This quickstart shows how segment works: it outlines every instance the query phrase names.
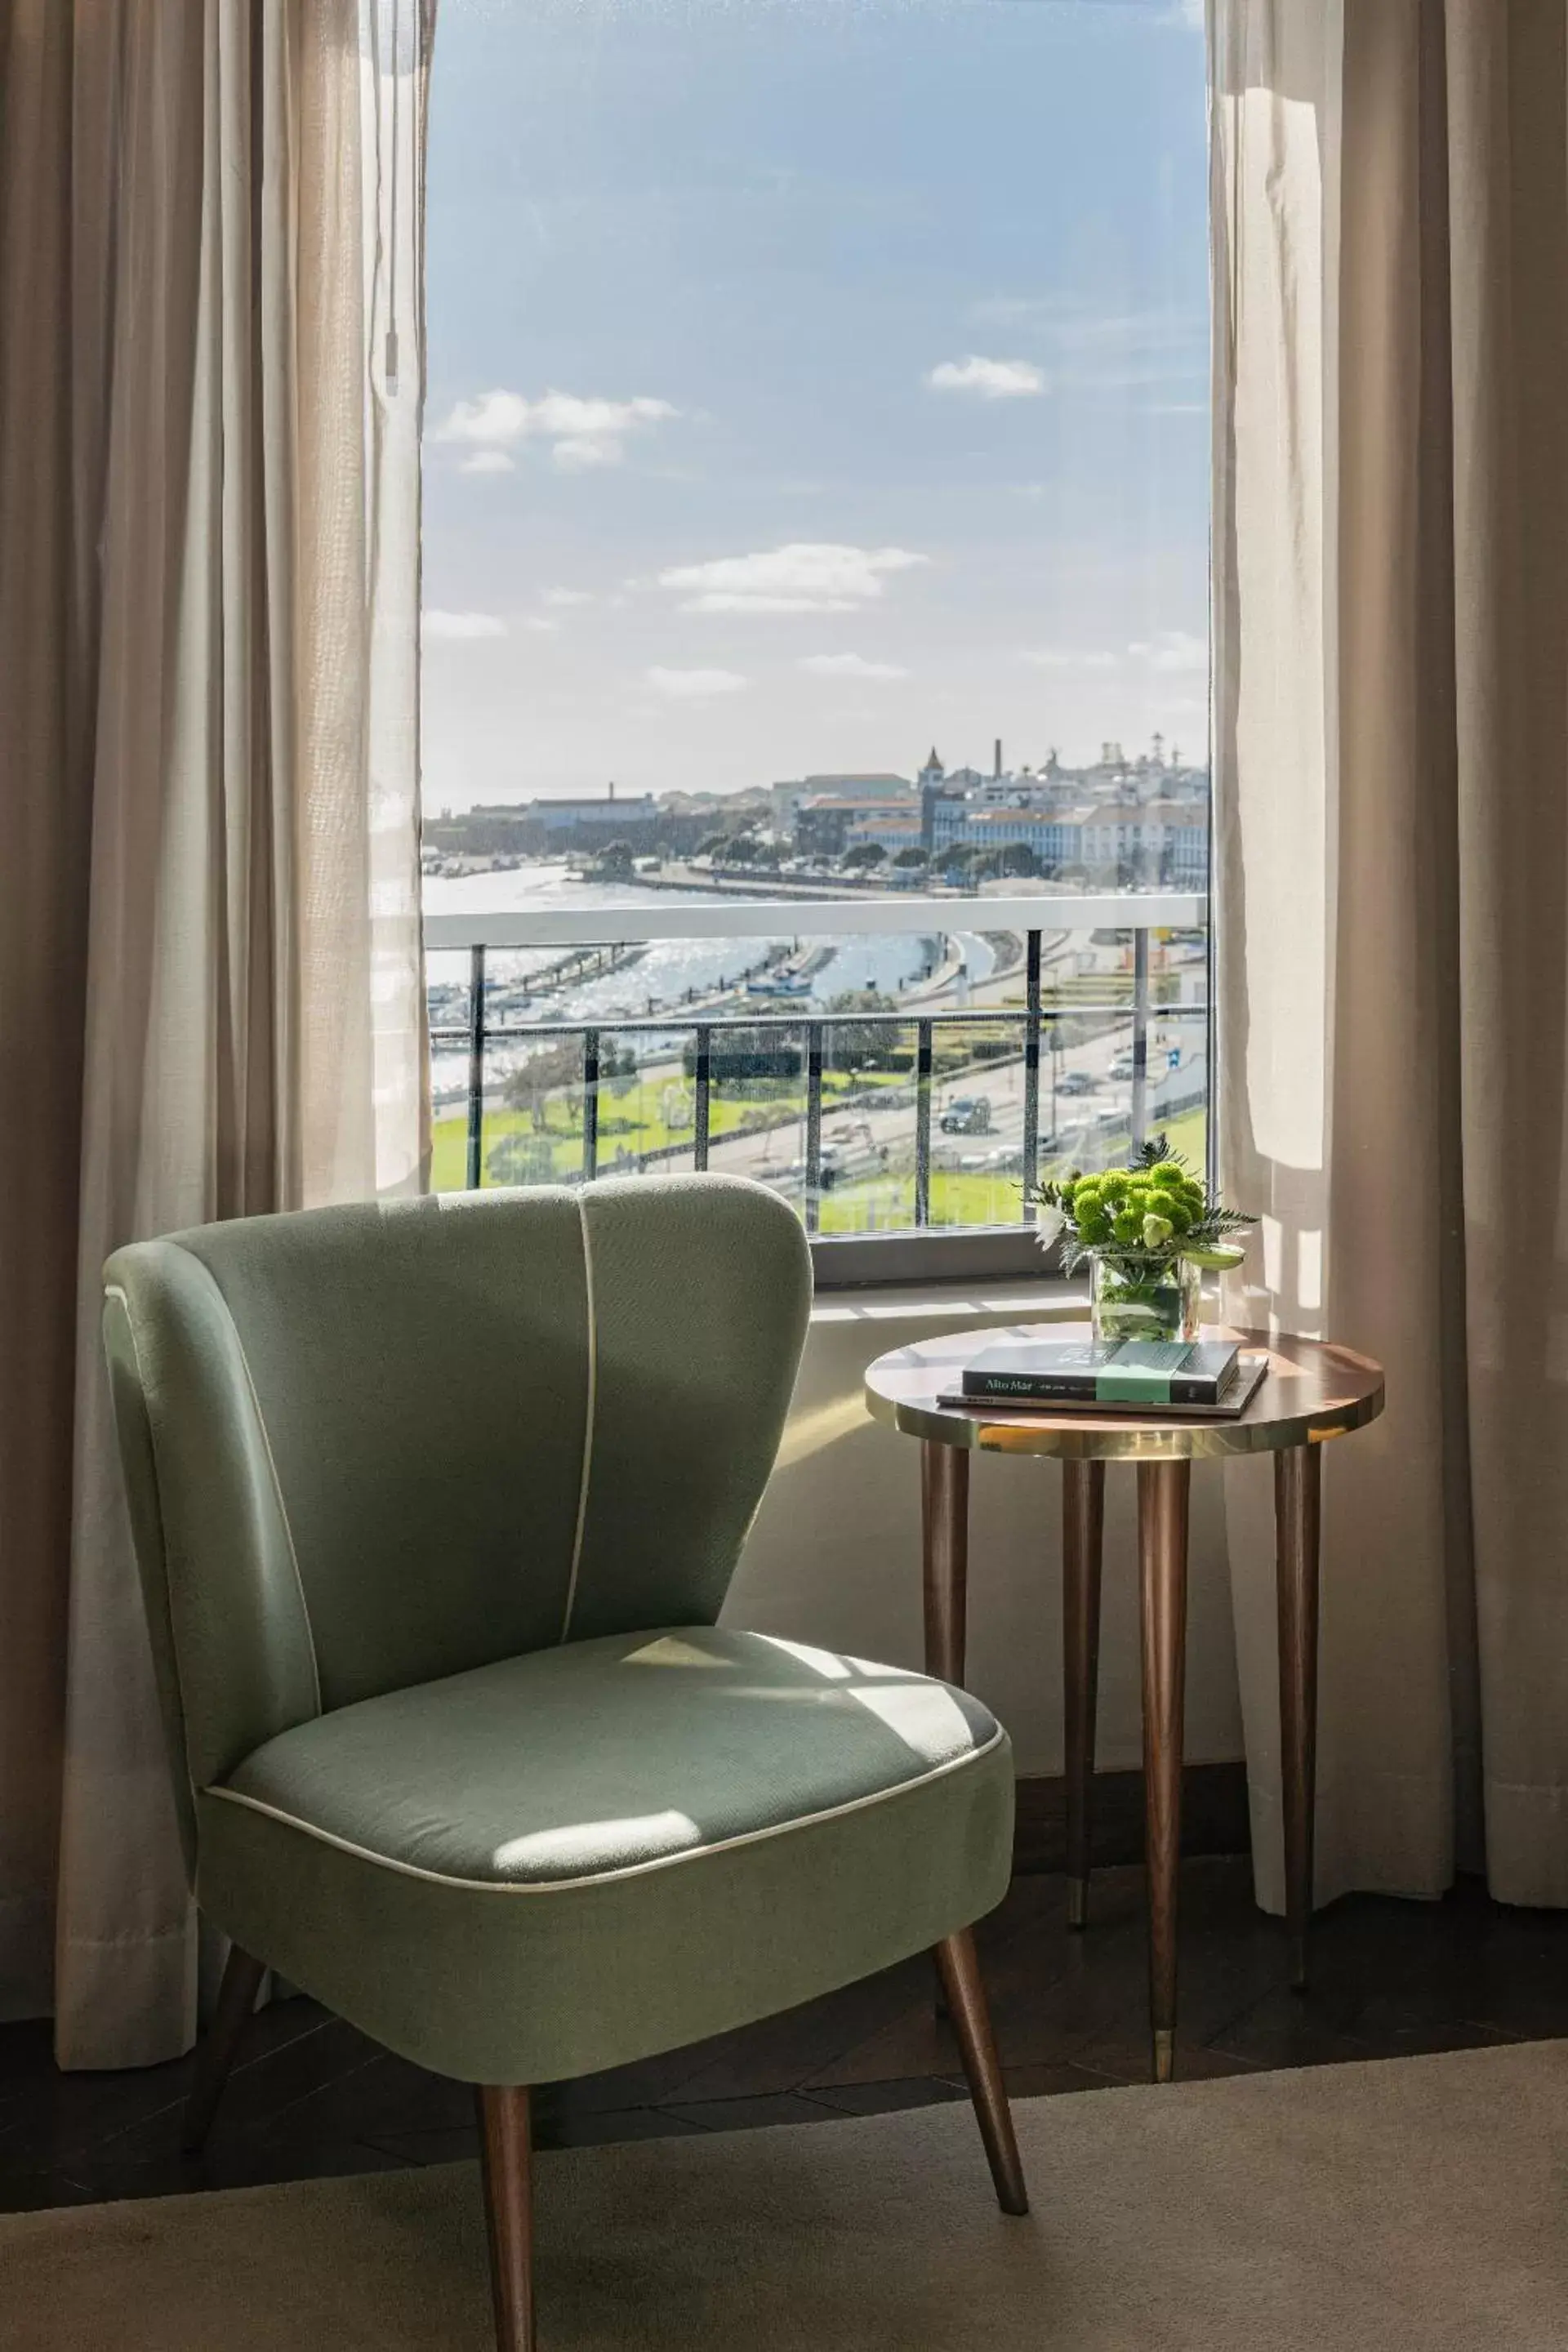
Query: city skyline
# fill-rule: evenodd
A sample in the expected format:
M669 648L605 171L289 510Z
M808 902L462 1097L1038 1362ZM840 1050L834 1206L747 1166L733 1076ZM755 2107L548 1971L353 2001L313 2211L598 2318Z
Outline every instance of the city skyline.
M424 766L428 806L604 791L739 791L807 773L871 772L904 769L936 737L952 763L986 768L998 732L1025 761L1090 765L1107 737L1142 747L1157 730L1194 760L1207 749L1207 347L1204 54L1191 9L1173 0L857 0L856 6L641 0L447 0L431 107Z
M427 813L443 815L478 805L515 805L535 799L592 801L715 795L727 800L763 796L784 786L860 782L901 783L914 794L934 753L949 781L994 779L999 738L992 738L990 760L962 758L948 763L933 742L921 759L897 766L883 762L853 769L837 762L789 778L770 774L739 780L728 787L646 784L628 775L579 786L538 784L493 803L468 800L436 805L426 793ZM1063 779L1087 776L1121 757L1130 772L1145 761L1163 765L1172 775L1208 777L1209 755L1205 741L1193 753L1156 730L1146 743L1129 743L1124 737L1102 736L1090 757L1063 756L1060 745L1047 745L1039 758L1014 762L1005 755L1000 774L1004 782L1027 777L1043 782L1051 752Z

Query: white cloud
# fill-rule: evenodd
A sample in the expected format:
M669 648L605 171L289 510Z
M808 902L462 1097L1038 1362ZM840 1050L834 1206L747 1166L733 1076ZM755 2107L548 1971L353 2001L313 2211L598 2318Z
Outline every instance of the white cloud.
M799 667L816 677L879 682L902 680L910 674L900 665L868 660L855 653L805 656L799 663Z
M928 562L927 556L895 547L867 549L844 544L796 542L774 550L668 569L658 575L660 586L686 593L684 610L706 613L769 614L853 611L883 596L886 579Z
M1130 653L1145 660L1154 672L1170 675L1184 675L1207 672L1209 666L1209 646L1206 639L1182 630L1166 630L1156 633L1152 640L1133 642L1129 647Z
M747 679L737 672L718 668L676 669L655 666L647 670L646 677L656 692L670 701L698 702L716 699L745 689Z
M563 608L587 604L594 601L591 592L559 585L543 591L542 600L547 606Z
M1037 396L1047 390L1047 380L1041 370L1031 362L1020 360L997 360L972 354L961 362L945 362L933 368L926 378L928 387L936 391L971 393L988 400Z
M1140 310L1099 310L1058 292L1047 295L987 297L973 306L970 315L979 331L1013 333L1021 330L1041 339L1047 389L1059 391L1149 391L1170 385L1172 399L1198 400L1206 383L1209 366L1209 319L1201 305L1161 305Z
M524 630L532 633L553 633L558 627L558 623L552 618L535 615L529 615L522 618L521 625Z
M1047 647L1025 651L1022 658L1031 666L1041 669L1061 671L1108 670L1118 667L1119 656L1108 650L1083 650L1063 647Z
M501 448L481 446L462 459L458 470L465 475L490 475L510 473L515 470L513 459Z
M537 400L499 388L456 404L433 436L437 442L467 445L485 453L489 460L481 467L470 457L464 470L500 471L493 457L527 440L550 442L553 464L563 472L621 464L629 435L675 416L679 413L668 402L642 395L620 401L548 391Z
M506 625L500 615L482 612L426 609L422 615L422 634L426 640L458 642L505 637Z
M556 469L570 472L618 465L624 460L625 446L623 439L609 435L600 436L584 434L564 437L553 443L551 458Z

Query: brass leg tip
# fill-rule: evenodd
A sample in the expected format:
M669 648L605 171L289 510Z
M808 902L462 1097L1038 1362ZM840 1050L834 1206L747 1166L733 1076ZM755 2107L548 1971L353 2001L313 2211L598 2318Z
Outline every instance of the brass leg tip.
M1087 1878L1068 1878L1067 1891L1067 1924L1071 1930L1083 1930L1087 1925L1089 1900L1089 1882Z
M1153 2032L1153 2080L1159 2084L1169 2083L1173 2079L1174 2050L1174 2029L1160 2029Z

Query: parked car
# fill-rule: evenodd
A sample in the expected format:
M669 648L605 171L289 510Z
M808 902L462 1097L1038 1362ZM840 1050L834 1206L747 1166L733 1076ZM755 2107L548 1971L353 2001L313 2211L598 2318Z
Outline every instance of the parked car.
M991 1133L991 1102L987 1096L955 1097L941 1114L940 1126L942 1133L954 1135L984 1135Z
M1023 1154L1021 1146L1002 1146L984 1152L965 1152L957 1156L957 1172L971 1175L1017 1176L1023 1173Z
M821 1153L821 1189L831 1190L834 1184L882 1172L887 1165L889 1154L888 1143L877 1141L868 1122L856 1122L824 1138Z
M1131 1080L1134 1075L1134 1058L1131 1050L1124 1049L1117 1054L1110 1064L1110 1074L1112 1080Z
M884 1173L889 1158L889 1145L877 1140L868 1121L847 1123L823 1137L819 1162L819 1189L826 1192L840 1183ZM804 1181L807 1172L804 1160L797 1158L768 1181L787 1185Z

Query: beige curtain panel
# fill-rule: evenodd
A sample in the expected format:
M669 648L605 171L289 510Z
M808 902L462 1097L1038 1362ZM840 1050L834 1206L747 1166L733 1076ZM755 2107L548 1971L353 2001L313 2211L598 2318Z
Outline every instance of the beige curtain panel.
M0 1073L9 1110L0 1168L0 2014L56 2012L61 2062L84 2067L152 2062L185 2047L195 2026L198 1964L169 1802L98 1345L100 1261L120 1242L212 1218L419 1188L428 1156L417 867L418 438L422 394L422 159L433 0L0 0L0 718L6 853L0 862Z
M1389 1367L1388 1416L1326 1463L1319 1897L1354 1888L1436 1895L1458 1868L1485 1866L1494 1895L1520 1905L1568 1904L1568 6L1563 0L1218 0L1213 28L1216 360L1216 831L1221 905L1221 1112L1226 1190L1266 1214L1245 1318L1363 1347ZM1237 1617L1260 1898L1280 1906L1279 1822L1272 1598L1258 1577L1268 1497L1240 1475L1231 1481Z

